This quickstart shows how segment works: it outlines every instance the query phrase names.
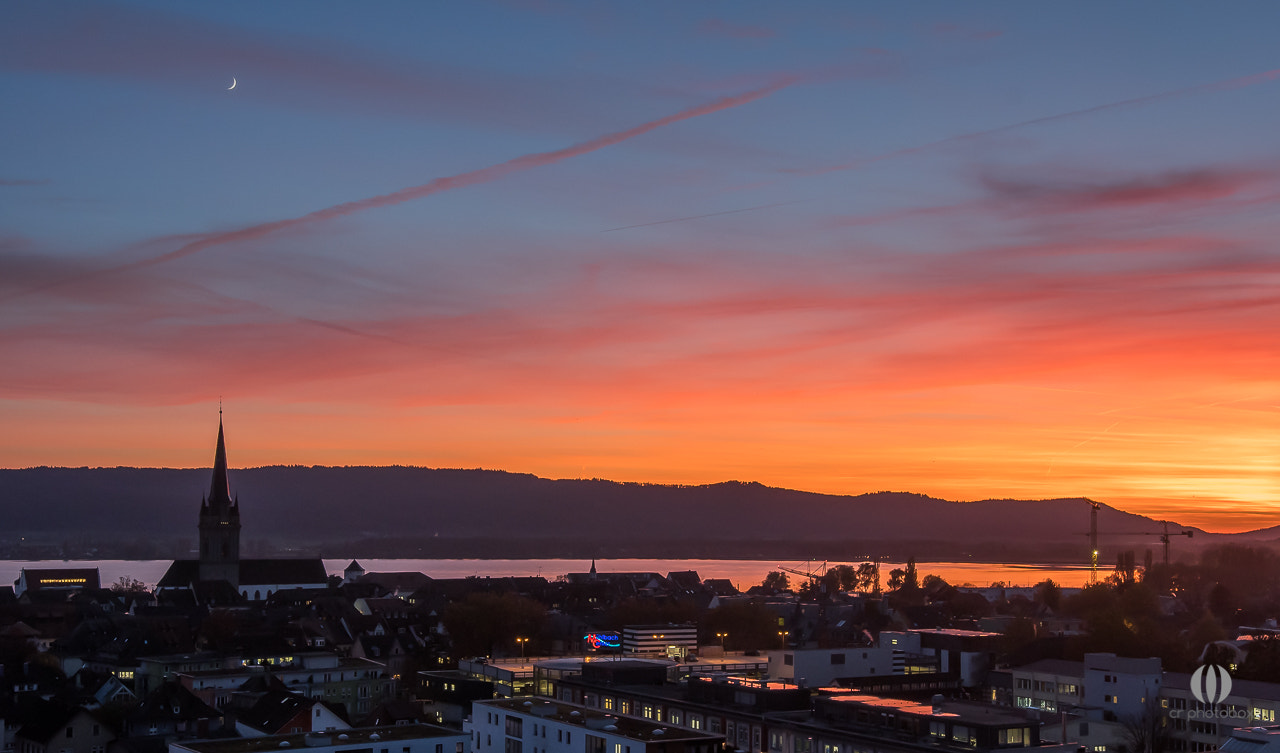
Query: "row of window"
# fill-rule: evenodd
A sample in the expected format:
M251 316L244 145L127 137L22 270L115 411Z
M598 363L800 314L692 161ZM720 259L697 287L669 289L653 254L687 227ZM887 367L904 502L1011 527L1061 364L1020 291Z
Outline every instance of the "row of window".
M1029 678L1017 678L1016 683L1016 688L1020 690L1033 690L1037 692L1056 693L1060 695L1078 695L1079 689L1077 685L1072 683L1065 683L1046 680L1032 680Z

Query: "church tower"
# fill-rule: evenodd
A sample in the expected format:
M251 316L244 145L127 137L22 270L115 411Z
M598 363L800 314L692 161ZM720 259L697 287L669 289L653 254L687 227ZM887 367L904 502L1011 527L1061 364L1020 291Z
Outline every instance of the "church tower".
M239 546L241 525L238 504L230 495L226 453L220 408L219 415L219 428L211 489L207 498L202 501L199 519L199 579L203 581L224 580L239 588Z

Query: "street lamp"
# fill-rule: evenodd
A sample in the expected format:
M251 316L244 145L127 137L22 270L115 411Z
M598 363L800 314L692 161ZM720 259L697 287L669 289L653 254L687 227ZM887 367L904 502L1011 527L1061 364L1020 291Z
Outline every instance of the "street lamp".
M517 637L515 640L519 645L521 653L521 666L524 666L525 662L525 645L529 639L525 637Z
M785 650L786 646L786 638L789 632L785 631L778 631L778 635L780 639L781 648Z
M725 644L725 640L728 635L728 632L717 632L716 635L719 640L722 651L722 655L724 652Z

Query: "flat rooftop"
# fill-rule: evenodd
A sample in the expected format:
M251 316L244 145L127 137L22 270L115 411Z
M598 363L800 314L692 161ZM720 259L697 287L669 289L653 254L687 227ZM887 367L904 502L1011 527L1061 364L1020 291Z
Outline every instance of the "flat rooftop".
M607 714L596 709L544 699L528 700L514 698L476 702L474 706L507 710L527 715L531 718L541 718L579 726L589 730L618 735L640 742L687 741L711 741L724 739L722 735L715 735L674 727L643 719ZM617 729L605 729L606 724Z
M746 665L758 665L767 668L768 662L768 655L750 656L743 654L727 654L722 656L700 656L697 661L679 663L681 668L695 669L711 667L740 667Z
M1034 721L1023 715L1009 711L1008 709L987 704L959 701L944 701L936 712L931 704L923 704L917 701L861 694L844 695L832 696L825 699L830 702L855 704L885 711L889 711L921 717L938 718L953 718L958 720L977 724L1003 726L1038 726L1039 722Z
M416 724L397 726L370 727L313 734L311 740L328 738L329 742L319 744L333 746L369 745L378 742L447 737L465 738L466 733L430 725ZM172 745L201 753L256 753L270 751L277 753L286 748L308 749L306 734L292 734L249 738L234 738L214 740L178 741Z
M645 665L669 668L678 666L682 669L690 669L755 665L768 666L768 656L748 656L740 654L731 654L723 656L700 657L697 661L683 662L643 655L601 653L592 655L575 657L530 657L523 660L519 658L492 658L480 664L514 672L532 672L535 666L558 670L571 670L587 663L616 664L620 667ZM465 660L471 666L475 666L477 662Z
M1001 637L1001 633L982 631L942 628L914 628L904 632L926 635L941 635L959 637Z

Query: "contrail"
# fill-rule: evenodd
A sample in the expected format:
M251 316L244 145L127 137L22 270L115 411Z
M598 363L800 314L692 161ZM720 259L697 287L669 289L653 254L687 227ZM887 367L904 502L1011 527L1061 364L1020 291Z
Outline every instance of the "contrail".
M796 201L789 201L756 206L697 215L643 223L607 229L599 232L613 232L630 229L694 220L776 207L800 203Z
M164 254L53 282L0 298L0 302L78 281L160 265L215 247L260 238L285 229L307 225L376 208L395 205L451 190L492 181L514 173L554 163L593 152L628 140L672 124L743 105L765 97L799 81L799 77L788 75L770 84L742 94L722 98L621 131L555 150L524 155L498 164L459 174L438 178L425 184L382 195L335 205L296 217L258 224L236 230L206 234Z
M1273 69L1262 73L1178 89L1150 95L1107 103L1077 110L1040 117L990 129L957 135L920 145L901 149L879 155L838 165L809 169L786 169L781 172L808 176L853 169L877 162L917 153L948 144L985 137L1024 127L1083 116L1112 109L1124 108L1162 100L1176 98L1200 92L1232 90L1280 79L1280 69Z
M296 217L255 225L237 230L212 234L159 256L116 267L112 271L121 271L157 265L188 256L209 248L262 237L284 229L315 223L371 209L395 205L446 191L492 181L514 173L562 161L608 147L675 123L743 105L767 96L795 82L795 77L787 77L767 86L742 94L723 98L622 131L602 136L564 148L521 156L495 165L455 175L438 178L425 184L382 195L336 205Z

